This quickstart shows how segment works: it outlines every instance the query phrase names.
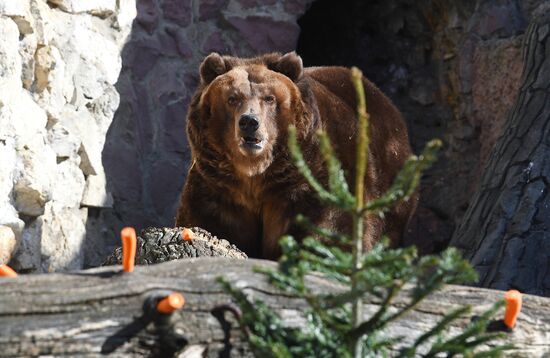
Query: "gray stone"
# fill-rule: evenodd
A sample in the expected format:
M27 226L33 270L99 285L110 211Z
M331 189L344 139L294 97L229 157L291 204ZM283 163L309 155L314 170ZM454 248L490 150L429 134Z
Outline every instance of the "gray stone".
M40 272L41 258L41 228L42 224L40 219L34 221L23 230L22 237L20 244L10 263L15 270L26 272Z
M137 3L137 11L136 22L139 24L150 34L154 31L157 26L159 22L159 11L157 1L153 0L139 0Z
M81 249L84 243L85 233L85 224L87 213L87 209L69 208L57 208L51 203L47 203L44 214L39 217L24 230L22 242L14 258L14 268L25 271L48 272L74 270L81 268L83 263L83 254Z
M45 203L51 199L51 185L53 178L53 171L56 166L56 158L55 154L51 148L45 146L43 142L27 143L19 153L18 171L15 178L14 193L15 206L20 213L30 216L38 216L43 214Z
M17 83L20 87L13 86L9 83L4 87L0 84L0 102L4 104L0 109L0 133L4 133L15 139L15 146L18 151L24 149L25 145L31 144L34 145L41 145L37 142L43 142L43 138L47 121L47 116L43 109L39 107L29 94L29 93L21 88L21 83L18 79Z
M2 83L0 83L0 89L5 86L5 81L12 79L20 79L21 61L18 55L19 41L19 31L15 22L8 18L0 18L0 39L3 39L0 42L0 78L2 78Z
M87 109L94 119L98 127L99 131L105 135L110 127L114 115L119 106L120 100L120 96L114 86L106 86L103 92L100 96L86 104Z
M80 167L85 175L95 175L102 169L102 163L101 154L105 138L105 133L101 131L97 123L87 110L78 111L72 110L64 110L58 122L62 125L72 134L81 139L80 146L77 153L81 156Z
M191 17L192 11L191 4L191 0L163 0L161 3L161 7L163 11L164 18L168 19L175 22L177 24L182 27L187 27L191 22Z
M34 57L36 62L35 65L35 74L34 91L39 93L43 91L50 83L51 79L49 77L50 71L51 71L58 66L54 58L54 57L60 57L52 54L53 48L49 46L44 46L37 49Z
M17 0L0 0L0 15L10 16L24 16L28 10L29 4L25 1Z
M60 123L55 123L48 132L48 140L49 144L52 148L56 154L58 161L66 159L77 156L77 154L82 142L80 138L76 134L72 133L65 127Z
M275 51L287 52L295 49L300 29L296 23L287 21L281 21L275 20L271 17L263 16L250 16L245 18L234 16L229 16L225 19L238 31L240 36L251 46L252 50L258 53L262 53L277 50Z
M525 28L527 24L525 20L517 10L517 4L513 1L508 1L503 4L492 4L489 2L481 5L477 14L473 17L471 25L471 30L479 35L483 38L488 38L495 35L502 37L507 37L520 34Z
M171 47L175 45L176 52L177 51L176 55L181 56L184 58L193 58L193 49L191 44L187 37L185 29L182 29L176 26L168 26L164 29L165 33L171 37L170 43ZM159 42L162 46L163 39L165 41L167 40L162 37L166 37L163 33L159 37ZM160 49L164 50L164 45Z
M286 0L284 3L284 7L285 11L291 14L302 15L305 11L307 7L312 1L310 0Z
M0 264L7 264L10 260L15 249L17 245L15 234L12 228L7 226L0 225Z
M229 0L204 0L200 2L199 9L199 20L204 21L209 20L215 18L220 15L220 10L224 8Z
M14 254L13 249L16 249L18 244L21 242L23 230L25 225L23 221L19 218L19 214L16 210L10 203L0 202L0 227L9 227L12 231L16 242L15 245L11 251L10 256L11 258ZM11 247L11 245L8 246Z
M0 176L0 206L5 201L7 201L11 193L13 187L14 177L14 170L16 163L16 152L14 139L10 138L2 137L2 134L0 134L0 171L3 173Z
M49 2L57 5L61 9L68 12L73 13L81 13L85 12L104 17L108 16L116 11L117 7L117 3L116 0L96 0L92 1L72 0L48 0Z
M52 206L48 205L44 216L40 218L42 223L41 242L41 253L42 259L41 268L43 272L64 271L81 269L83 263L83 254L82 250L85 236L85 225L87 214L87 209L70 208L57 209Z
M228 44L228 42L224 40L221 32L214 32L208 37L202 47L202 51L205 53L217 52L220 53L229 53L230 51Z
M102 171L95 175L90 175L86 178L86 182L84 191L80 205L88 207L112 208L113 204L113 198L111 194L107 191L107 181L105 175L106 174Z
M51 183L51 202L53 206L61 208L79 208L82 200L85 187L86 184L83 173L79 167L78 157L72 157L57 164L52 182Z
M23 88L30 90L34 80L35 60L34 56L37 46L37 36L34 34L25 36L20 40L19 45L19 54L21 58L22 66L21 80L23 84Z
M271 5L277 4L277 0L240 0L241 5L246 9L251 8L262 6Z
M136 0L118 0L118 10L116 14L116 26L115 28L124 32L129 30L137 14L136 4Z

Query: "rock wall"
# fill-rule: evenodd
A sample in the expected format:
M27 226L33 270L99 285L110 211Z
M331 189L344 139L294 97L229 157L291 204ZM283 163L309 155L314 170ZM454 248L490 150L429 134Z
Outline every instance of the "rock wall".
M433 80L428 82L418 77L416 90L433 94L435 100L417 109L415 120L422 124L422 115L427 112L437 116L440 127L435 129L447 144L439 162L428 175L422 190L424 196L416 223L417 232L412 242L426 246L428 251L436 251L447 246L455 227L459 224L478 185L490 153L501 133L502 128L518 94L523 66L522 43L526 28L536 7L547 0L484 0L455 2L447 0L439 2L434 1L432 7L423 10L434 35L428 47L430 56L428 62ZM436 84L431 89L426 83Z
M102 152L107 132L119 103L119 95L115 88L122 63L120 53L131 28L136 12L135 0L104 0L86 1L64 0L0 0L0 263L9 263L18 270L25 272L44 272L81 268L84 263L84 249L89 211L112 206L112 199L105 187L106 180L102 162Z

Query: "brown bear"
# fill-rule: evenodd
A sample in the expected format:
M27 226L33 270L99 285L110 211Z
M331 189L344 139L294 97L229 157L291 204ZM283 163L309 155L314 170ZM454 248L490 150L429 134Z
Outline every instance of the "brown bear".
M297 214L302 213L319 226L342 231L349 230L351 221L346 215L333 208L321 205L316 194L292 163L287 145L287 130L290 124L296 126L300 145L306 161L316 178L323 182L327 182L327 171L319 150L318 139L315 132L321 129L326 131L347 175L348 184L353 188L357 123L356 108L356 94L352 84L349 69L341 67L320 67L304 68L300 57L293 52L284 55L270 54L248 59L210 54L200 66L201 83L190 105L187 120L187 132L192 152L192 162L182 194L176 220L176 226L199 226L233 243L252 257L275 258L280 254L278 240L284 234L303 235L299 228L293 222ZM366 200L377 197L386 191L411 152L406 127L400 113L386 96L371 82L364 78L367 105L370 116L370 146L366 179ZM364 242L367 249L386 232L394 245L398 244L404 228L416 205L417 196L402 202L382 218L371 216L365 221Z

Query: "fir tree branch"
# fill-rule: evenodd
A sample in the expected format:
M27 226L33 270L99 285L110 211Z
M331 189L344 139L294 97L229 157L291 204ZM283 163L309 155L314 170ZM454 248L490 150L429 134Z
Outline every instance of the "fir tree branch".
M356 67L352 67L351 72L351 79L356 92L358 123L357 133L356 160L355 191L356 209L362 209L364 201L364 180L368 164L369 138L369 116L367 111L362 72Z
M321 152L326 163L329 175L329 181L328 181L330 193L338 197L340 204L340 208L344 210L348 210L354 207L355 203L355 199L349 191L346 179L340 162L337 158L330 143L327 133L323 131L318 131L317 133L319 140Z
M389 210L398 202L402 200L407 200L415 191L420 181L421 176L424 171L435 162L437 153L442 145L441 140L433 140L428 143L420 156L413 156L409 157L403 167L398 174L389 190L379 198L369 201L362 211L363 215L370 212L380 214Z
M347 235L333 232L327 229L319 227L312 223L308 218L301 214L296 215L296 223L301 226L308 231L321 237L321 238L331 240L330 244L341 246L348 245L351 243L351 238Z
M368 135L369 118L367 114L362 72L354 66L351 70L351 79L357 95L358 134L357 134L356 157L355 194L355 206L352 217L353 226L352 239L353 269L357 271L361 270L362 265L364 245L363 240L363 231L364 229L362 211L365 197L364 190L364 184L368 161L369 138ZM360 326L363 315L362 302L361 296L352 302L352 326L356 327ZM360 338L353 338L350 342L354 357L358 358L362 357L362 347ZM351 291L356 291L359 283L356 275L352 275L351 286Z
M340 198L336 195L326 190L323 186L314 176L306 162L300 149L297 140L296 127L292 126L289 126L288 131L288 146L294 163L299 171L307 181L312 188L316 191L320 199L324 202L333 205L338 206L342 205Z
M471 312L471 306L464 306L456 309L447 314L429 331L422 335L417 339L413 345L414 349L418 347L432 337L441 334L443 330L447 329L450 323L460 317L466 314Z
M403 282L395 284L389 289L385 299L380 303L380 307L378 310L369 320L362 323L358 326L353 329L348 333L351 340L352 339L358 339L364 335L369 333L375 330L383 327L385 321L383 318L387 311L389 307L391 302L402 288Z
M473 348L481 344L501 336L502 335L491 333L484 335L483 334L486 330L489 320L496 312L500 308L504 305L504 301L499 301L492 306L489 310L485 312L476 320L471 322L462 333L447 340L434 344L431 349L427 354L426 357L435 357L438 353L445 352L453 352L460 353ZM475 340L479 340L477 344L472 344ZM472 340L471 337L477 337Z

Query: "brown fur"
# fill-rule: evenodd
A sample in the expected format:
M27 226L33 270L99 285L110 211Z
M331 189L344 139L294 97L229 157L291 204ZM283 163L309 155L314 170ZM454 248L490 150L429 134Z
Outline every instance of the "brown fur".
M315 130L326 129L347 174L349 185L353 188L356 134L356 96L351 82L349 69L340 67L303 68L301 59L294 52L285 55L271 54L251 59L244 59L210 54L201 65L201 83L189 109L187 127L193 162L188 174L176 220L178 226L199 226L233 243L253 257L276 258L279 254L278 239L285 233L302 235L292 220L300 212L320 226L343 231L349 230L350 220L334 209L320 205L316 195L291 162L287 147L287 128L291 123L297 127L300 144L306 160L317 178L326 183L327 172L319 152ZM388 189L397 173L410 153L406 127L399 112L385 95L368 80L364 79L367 105L370 116L370 141L369 164L366 181L366 199L375 198ZM406 202L401 203L384 218L371 217L366 220L364 242L368 248L386 232L394 245L398 244L404 228L416 205L417 196ZM237 122L241 115L251 113L258 116L260 124L257 132L263 146L262 151L252 153L242 149Z

